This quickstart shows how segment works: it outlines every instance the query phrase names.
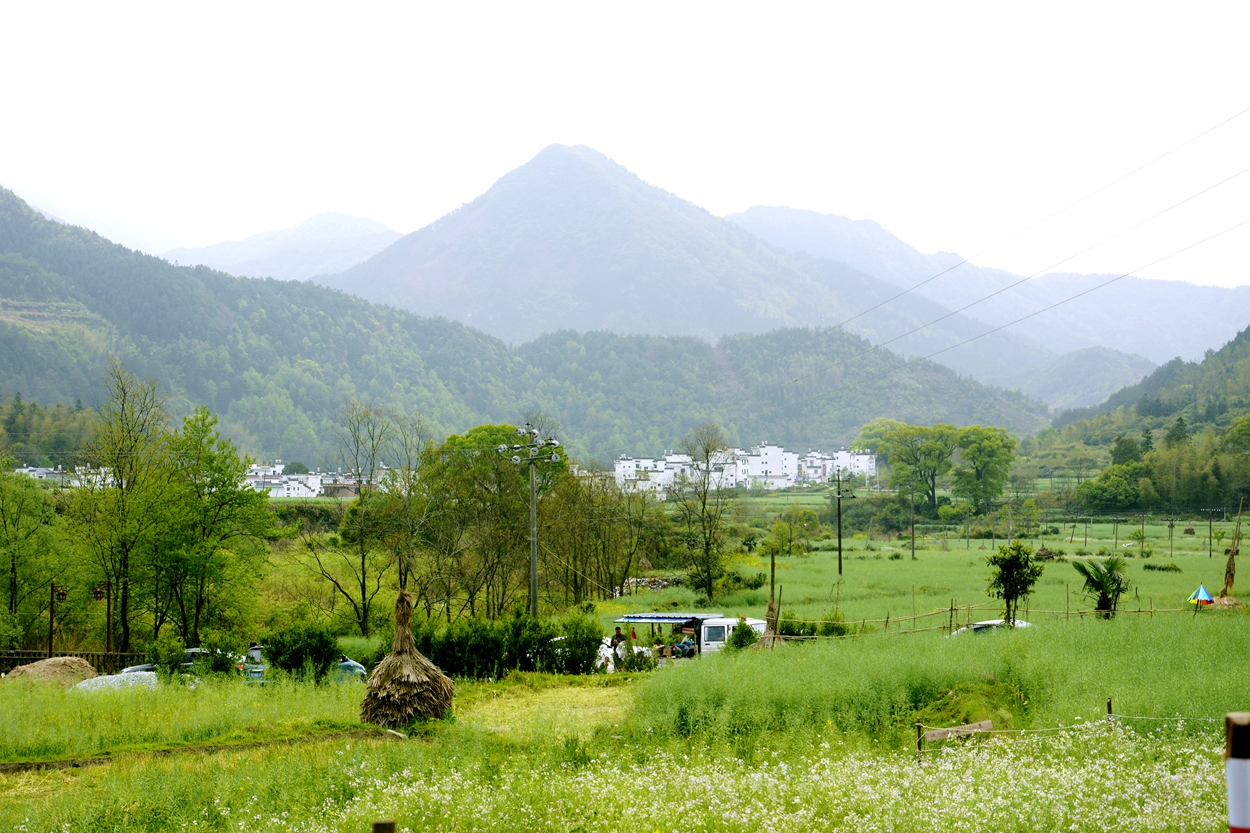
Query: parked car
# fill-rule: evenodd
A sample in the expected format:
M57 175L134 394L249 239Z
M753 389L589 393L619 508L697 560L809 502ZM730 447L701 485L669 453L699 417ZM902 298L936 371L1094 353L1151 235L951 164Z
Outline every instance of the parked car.
M270 666L268 661L264 654L264 646L253 645L248 650L240 667L247 682L264 683ZM364 681L367 676L366 668L361 664L343 654L333 670L335 681L356 680Z
M976 634L990 633L1000 628L1007 626L1007 620L1003 619L996 619L973 623L967 626L957 629L949 635L952 636L970 632ZM1021 620L1015 620L1014 625L1015 628L1023 628L1032 627L1031 623Z
M198 648L187 648L184 655L184 660L180 665L183 669L190 670L197 659L206 658L209 653L208 649ZM152 672L156 671L156 667L154 663L145 663L124 668L120 673L127 674L141 672Z

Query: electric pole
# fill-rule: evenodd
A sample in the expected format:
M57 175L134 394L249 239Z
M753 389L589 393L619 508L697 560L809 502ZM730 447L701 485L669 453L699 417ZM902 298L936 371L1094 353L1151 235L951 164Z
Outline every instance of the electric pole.
M1212 557L1213 527L1213 520L1214 514L1223 511L1220 509L1207 508L1199 510L1201 512L1207 514L1208 518L1209 533L1208 536L1208 554L1209 558Z
M836 502L837 538L838 546L838 573L840 577L843 572L842 529L842 519L841 502L843 498L850 499L854 499L856 495L843 492L840 477L840 468L835 470L836 483L835 491L831 496Z
M540 438L540 431L527 422L524 427L516 429L517 436L524 438L524 442L510 446L502 444L497 448L500 454L514 453L510 460L515 464L527 464L529 469L530 511L530 569L529 612L532 617L538 617L538 582L537 557L538 545L537 522L537 485L536 474L537 464L541 462L559 463L560 455L554 450L560 446L559 441L551 438Z

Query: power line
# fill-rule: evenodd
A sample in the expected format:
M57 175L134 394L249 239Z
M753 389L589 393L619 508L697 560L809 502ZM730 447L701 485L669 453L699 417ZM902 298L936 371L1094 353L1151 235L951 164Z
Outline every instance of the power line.
M1022 229L973 254L953 265L927 278L828 328L819 329L813 335L806 339L745 366L745 369L789 353L800 347L896 300L946 274L1007 243L1107 190L1249 112L1249 107L1238 112L1136 168Z
M873 345L866 350L842 359L816 371L787 381L762 392L761 396L774 392L788 385L820 374L907 337L960 313L1046 273L1055 268L1111 241L1169 212L1250 171L1247 167L1124 229L1046 267L969 303L899 335ZM945 349L949 350L968 342L964 341ZM1121 274L1116 280L1126 276ZM993 332L1004 328L998 327Z
M951 350L982 338L1048 311L1130 276L1250 223L1248 218L1209 236L1115 277L1009 322L924 356L910 360L875 376L868 376L837 389L842 390L882 378ZM787 403L784 407L797 407L834 392L824 391L794 403ZM791 383L787 382L774 391ZM780 403L775 408L783 407ZM800 378L805 379L814 374Z

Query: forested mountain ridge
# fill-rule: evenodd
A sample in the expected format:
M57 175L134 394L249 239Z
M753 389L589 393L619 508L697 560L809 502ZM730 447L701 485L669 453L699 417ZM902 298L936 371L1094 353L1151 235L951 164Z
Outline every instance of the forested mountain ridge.
M1099 345L1164 363L1177 356L1192 360L1232 338L1250 319L1250 287L1225 288L1184 282L1127 277L1018 325L1058 354ZM786 207L756 206L727 218L752 233L788 251L835 259L900 287L911 287L948 269L947 273L915 289L915 293L957 309L1021 279L1021 275L968 263L959 266L962 256L947 252L924 254L870 220L859 220ZM973 307L967 314L997 326L1018 319L1108 280L1112 275L1053 273L1038 277Z
M1021 395L988 388L926 361L899 370L904 360L882 349L849 361L870 346L857 336L794 329L724 338L715 346L696 338L555 332L515 348L465 325L373 304L311 283L240 278L202 267L182 267L115 245L89 231L49 221L6 190L0 192L0 386L31 401L99 403L102 373L115 356L140 375L155 377L168 387L176 414L203 403L222 416L223 429L252 454L328 462L333 415L347 398L357 397L424 414L437 432L461 431L481 422L517 421L531 410L558 418L576 454L606 461L619 453L656 453L705 420L719 420L736 442L770 441L828 447L851 441L861 424L879 415L919 422L988 422L1028 434L1047 423L1048 408ZM843 366L770 394L778 383L842 362Z
M846 328L879 344L950 313L932 299L909 295L862 314L898 293L893 285L836 262L789 255L742 228L643 180L591 148L553 145L503 177L479 197L344 273L315 279L376 302L395 305L417 313L444 315L517 344L558 329L595 330L657 335L694 335L710 340L740 332L763 332L781 327L833 325L851 318ZM941 354L939 361L977 379L1007 375L1055 359L1041 343L1013 334L996 334ZM956 314L889 346L903 355L927 355L986 332L986 325Z
M1148 433L1154 443L1174 429L1194 438L1210 435L1215 445L1235 421L1250 414L1250 328L1246 329L1218 350L1209 350L1200 363L1175 359L1159 367L1139 383L1122 388L1097 407L1068 410L1056 416L1054 425L1024 443L1025 452L1043 467L1089 469L1104 466L1111 458L1111 449L1119 437L1136 441Z

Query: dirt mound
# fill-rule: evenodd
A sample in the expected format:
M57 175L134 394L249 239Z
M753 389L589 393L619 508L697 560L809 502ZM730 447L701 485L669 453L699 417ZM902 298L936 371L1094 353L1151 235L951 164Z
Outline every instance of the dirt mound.
M33 663L16 667L8 675L9 679L22 679L34 682L48 682L68 687L80 681L98 676L96 670L84 659L77 657L54 657Z

